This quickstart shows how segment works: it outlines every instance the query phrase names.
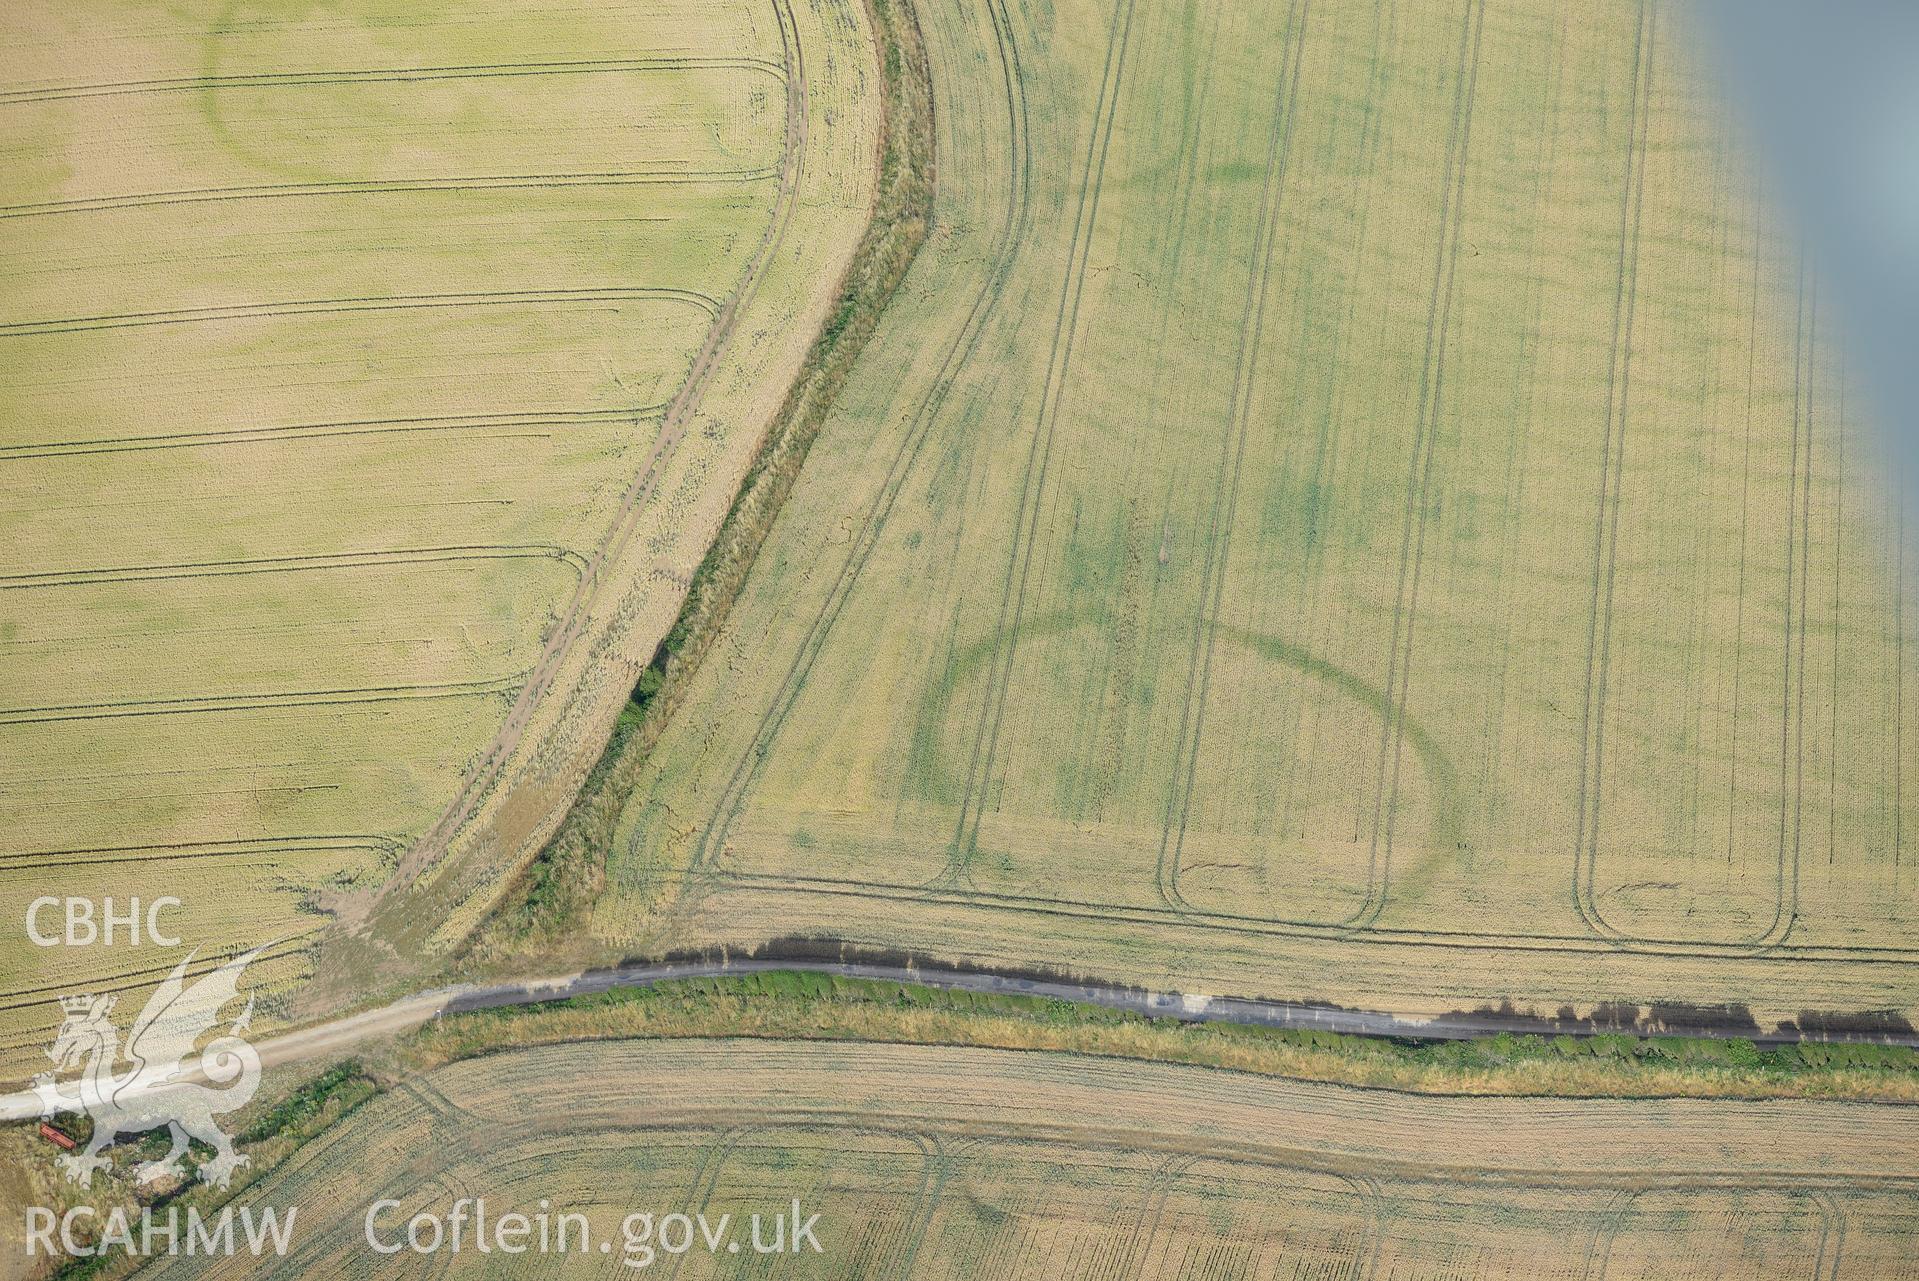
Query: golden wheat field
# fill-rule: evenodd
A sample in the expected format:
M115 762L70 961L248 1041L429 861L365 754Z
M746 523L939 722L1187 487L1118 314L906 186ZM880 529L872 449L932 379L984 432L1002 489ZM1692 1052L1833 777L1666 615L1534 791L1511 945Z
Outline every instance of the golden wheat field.
M775 1259L700 1247L652 1261L680 1277L781 1275L850 1278L1303 1278L1473 1277L1541 1281L1914 1277L1910 1238L1919 1228L1919 1119L1908 1109L1805 1103L1782 1106L1640 1101L1424 1100L1195 1069L1059 1055L947 1048L723 1041L584 1043L492 1055L433 1071L364 1107L245 1194L243 1205L300 1207L297 1244L283 1262L172 1260L158 1276L389 1276L414 1256L375 1257L363 1236L367 1207L390 1198L375 1220L382 1245L402 1241L412 1215L448 1216L458 1198L486 1196L489 1215L577 1212L587 1219L586 1247L539 1257L538 1276L625 1274L622 1223L632 1213L730 1215L733 1234L748 1243L750 1216L799 1202L818 1222L821 1251ZM431 1265L461 1276L526 1276L533 1256L482 1256L431 1255Z
M949 956L1043 964L1197 990L1315 997L1418 1014L1507 997L1543 1012L1607 1000L1748 1004L1765 1021L1813 1012L1919 1011L1919 792L1903 776L1919 759L1919 635L1905 615L1916 575L1897 548L1905 520L1872 474L1826 301L1725 120L1682 8L1665 0L1568 5L1539 0L1300 0L1275 6L922 0L940 130L939 227L823 433L733 619L730 662L702 675L629 804L594 929L619 948L819 934Z
M165 924L206 957L271 942L277 984L305 974L312 939L335 915L395 933L378 893L431 879L444 893L398 951L415 956L459 932L556 820L662 633L828 307L868 216L878 128L871 35L855 0L647 0L643 3L363 0L324 4L20 0L0 18L0 670L0 1060L41 1043L53 993L135 985L174 962L173 951L31 946L16 940L30 899L43 895L184 900Z

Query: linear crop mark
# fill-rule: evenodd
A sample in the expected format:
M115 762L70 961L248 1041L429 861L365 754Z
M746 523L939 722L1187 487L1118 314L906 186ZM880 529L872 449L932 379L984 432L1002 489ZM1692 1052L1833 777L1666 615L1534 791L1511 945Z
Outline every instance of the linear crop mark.
M1587 933L1571 934L1454 930L1411 927L1374 927L1356 932L1350 926L1287 922L1240 913L1210 912L1195 914L1125 903L993 892L955 887L795 874L730 871L728 880L759 894L835 898L918 907L961 907L994 913L1118 925L1144 925L1173 932L1191 930L1204 935L1308 940L1338 945L1397 948L1415 946L1449 952L1484 952L1520 955L1613 955L1620 949L1616 941ZM1653 940L1632 947L1635 955L1694 960L1703 958L1777 961L1794 965L1919 965L1919 947L1884 944L1773 944L1760 951L1748 944ZM691 885L693 872L662 871L661 880Z
M90 990L102 994L125 993L169 972L177 962L170 959L141 968L120 971L109 975L90 975L87 980ZM0 991L0 1013L53 1005L54 996L70 987L70 980L55 983ZM261 963L307 952L327 926L317 923L304 930L277 938L261 952ZM187 970L188 977L198 977L216 968L229 958L224 949L213 949L192 958ZM241 948L232 947L232 953L237 955Z
M1216 479L1213 507L1202 570L1203 594L1194 630L1165 818L1163 822L1156 877L1161 898L1170 905L1196 911L1178 889L1178 873L1196 773L1226 574L1227 555L1235 522L1245 447L1250 424L1279 214L1283 201L1310 0L1294 0L1286 25L1289 59L1276 83L1258 217L1239 332L1227 422Z
M99 568L0 576L0 591L81 586L100 583L341 569L386 565L411 565L446 561L539 558L560 560L582 574L586 568L584 558L569 549L549 544L518 545L463 545L374 550L370 551Z
M316 314L393 312L426 309L455 309L485 306L536 306L663 301L689 305L713 318L722 310L718 300L697 291L674 288L583 288L577 289L327 298L99 315L0 324L0 338L223 321L237 321Z
M512 691L524 680L524 672L507 676L466 682L241 693L165 699L11 708L0 708L0 726L115 719L119 718L273 710L301 707L349 705L491 696Z
M658 71L747 70L764 73L785 84L786 72L779 64L765 58L729 57L661 57L633 59L454 65L416 68L326 70L246 73L69 85L0 92L0 106L71 99L185 91L376 83L403 83L503 77L573 75Z
M781 35L786 105L781 172L775 208L732 297L714 307L711 327L687 375L665 411L659 437L639 476L623 495L609 529L587 559L581 581L551 629L530 678L523 684L500 728L467 776L460 792L402 860L380 895L387 904L438 858L457 831L480 806L514 752L520 736L560 670L562 659L588 625L588 610L599 590L601 568L615 557L634 534L640 512L648 505L730 340L740 309L757 294L766 272L790 225L803 171L806 142L807 97L804 53L788 0L770 0Z
M1609 666L1612 601L1630 369L1631 328L1636 298L1636 278L1645 163L1645 135L1649 129L1653 31L1652 5L1641 0L1634 46L1626 165L1620 204L1619 252L1616 267L1605 416L1602 431L1584 691L1582 702L1580 768L1575 814L1574 905L1581 919L1596 936L1612 937L1615 933L1598 918L1594 894L1594 870L1598 840L1599 781L1602 777L1606 671Z
M842 565L771 705L761 718L751 745L736 763L692 854L689 871L715 863L757 777L865 568L907 476L912 471L933 422L939 417L952 387L977 350L987 323L997 310L1030 225L1031 150L1026 97L1017 44L1003 0L990 0L987 11L993 26L1006 105L1008 177L1004 210L994 238L987 274L927 390L915 406L899 448L856 533L851 553Z
M1727 864L1733 864L1736 843L1735 824L1738 802L1739 726L1743 687L1744 624L1749 546L1753 416L1759 316L1762 296L1760 269L1763 246L1763 205L1755 191L1753 205L1755 209L1751 298L1748 326L1743 458L1742 463L1739 550L1735 603L1732 688L1731 733L1727 811Z
M1412 664L1412 648L1440 405L1443 392L1468 165L1471 120L1477 79L1483 12L1481 0L1468 0L1461 36L1453 115L1425 333L1417 415L1408 476L1386 689L1389 712L1383 722L1369 850L1367 898L1349 923L1360 928L1371 927L1383 909L1391 872L1391 856Z
M1135 0L1115 9L1108 45L1106 67L1094 113L1095 126L1091 136L1068 261L1033 438L1022 480L1020 510L1015 526L996 631L1006 637L1003 653L996 653L975 738L972 761L949 862L949 876L962 877L977 841L981 813L985 808L1006 694L1018 640L1017 633L1044 491L1052 432L1067 384L1092 237L1097 220L1101 189L1124 77Z
M594 171L328 181L201 188L96 196L0 207L0 219L21 218L163 206L270 199L443 192L484 191L604 186L743 184L778 177L778 168L770 166L732 170L699 171L679 169Z
M1642 38L1636 49L1634 135L1622 208L1620 289L1615 301L1614 343L1595 541L1593 608L1589 623L1587 679L1576 817L1574 904L1581 919L1597 936L1634 951L1685 944L1683 939L1628 934L1603 919L1596 892L1613 599L1628 405L1634 289L1649 121L1653 8L1641 8ZM1812 461L1811 367L1813 338L1802 266L1795 356L1791 462L1787 491L1786 579L1781 707L1779 844L1775 880L1775 915L1769 924L1750 938L1709 946L1737 955L1778 947L1796 922L1803 756L1804 669ZM1797 666L1794 652L1795 608L1798 616Z
M44 869L125 863L149 864L155 862L260 858L282 859L291 854L310 852L346 853L358 850L373 851L387 858L396 858L404 843L390 835L298 835L198 842L153 843L131 846L17 851L0 851L0 873L23 868Z
M625 409L585 410L540 410L509 413L445 415L404 418L333 421L261 427L255 426L138 436L49 441L0 446L0 461L183 448L194 448L414 432L515 431L628 424L636 426L660 415L666 406L659 404Z

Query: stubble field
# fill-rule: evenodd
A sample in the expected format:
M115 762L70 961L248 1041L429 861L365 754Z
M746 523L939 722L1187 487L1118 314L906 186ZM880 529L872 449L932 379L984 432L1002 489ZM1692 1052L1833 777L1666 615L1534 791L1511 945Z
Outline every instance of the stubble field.
M1760 1020L1919 1009L1919 900L1913 882L1915 649L1901 514L1877 485L1820 287L1755 181L1674 5L1475 0L1423 5L1316 0L1284 5L922 3L940 124L937 229L818 443L721 643L629 803L593 929L618 950L811 934L1000 963L1042 964L1178 988L1320 998L1417 1014L1508 997L1543 1012L1610 1001L1748 1005Z
M176 958L160 949L35 948L18 938L29 900L42 895L184 900L164 922L203 958L272 943L256 977L281 988L307 974L318 932L341 916L413 960L458 937L559 816L661 634L824 315L868 215L877 131L871 37L857 0L457 5L368 0L343 6L14 4L0 18L0 290L0 912L12 939L0 953L0 1061L17 1065L44 1040L56 992L137 987ZM432 885L432 910L392 911L398 891Z
M367 1249L363 1219L375 1199L397 1200L376 1221L384 1242L402 1240L412 1214L449 1215L457 1198L486 1196L489 1215L580 1212L591 1227L590 1247L538 1257L462 1253L398 1259L475 1276L606 1276L624 1271L622 1221L631 1213L728 1215L741 1252L657 1254L650 1262L680 1277L785 1275L843 1278L1378 1278L1416 1276L1625 1279L1914 1277L1908 1242L1918 1226L1912 1112L1866 1105L1419 1099L1161 1065L977 1049L721 1041L576 1044L495 1054L433 1071L368 1104L246 1193L241 1204L300 1208L298 1244L284 1261L172 1259L148 1271L159 1276L388 1276L395 1263ZM747 1216L786 1208L797 1196L823 1247L772 1261L749 1251Z

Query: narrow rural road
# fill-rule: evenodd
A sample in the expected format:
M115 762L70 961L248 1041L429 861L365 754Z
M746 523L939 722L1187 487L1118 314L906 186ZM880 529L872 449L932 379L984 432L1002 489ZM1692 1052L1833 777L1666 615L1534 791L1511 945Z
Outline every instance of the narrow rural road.
M1826 1039L1919 1048L1919 1033L1908 1031L1865 1032L1824 1038L1793 1031L1755 1032L1745 1025L1615 1026L1579 1021L1560 1023L1496 1011L1474 1011L1418 1020L1372 1011L1268 999L1169 992L1117 985L915 964L756 957L752 958L636 963L546 978L485 985L457 985L420 992L375 1009L294 1030L254 1044L265 1067L344 1055L371 1041L409 1031L443 1015L498 1007L540 1004L625 988L641 988L672 980L795 971L853 978L915 983L939 989L1060 999L1155 1017L1425 1041L1464 1040L1506 1032L1563 1034L1581 1038L1621 1031L1644 1037L1743 1037L1767 1046ZM33 1119L41 1114L38 1096L23 1091L0 1096L0 1121ZM200 1080L197 1064L182 1079ZM135 1087L136 1094L164 1083Z

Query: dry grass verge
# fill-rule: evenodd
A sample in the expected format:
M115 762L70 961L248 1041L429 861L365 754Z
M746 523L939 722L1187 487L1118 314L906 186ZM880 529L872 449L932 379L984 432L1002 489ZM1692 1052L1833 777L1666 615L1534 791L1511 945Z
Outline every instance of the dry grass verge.
M935 164L930 75L917 21L908 0L866 0L879 44L883 124L875 214L848 270L832 314L805 362L688 593L682 612L637 686L606 747L558 832L471 941L464 958L470 968L482 969L516 956L577 953L579 932L571 928L602 888L608 850L621 808L662 729L679 705L689 681L717 637L822 423L928 232Z
M1464 1042L1410 1044L1345 1035L1157 1019L1056 999L982 994L784 971L721 979L681 980L542 1006L513 1007L445 1018L401 1041L381 1071L410 1073L505 1046L626 1037L853 1040L1067 1052L1209 1066L1300 1080L1436 1095L1812 1099L1919 1104L1919 1054L1903 1048L1814 1042L1763 1050L1747 1040L1598 1036L1585 1039L1507 1034Z

